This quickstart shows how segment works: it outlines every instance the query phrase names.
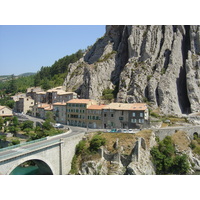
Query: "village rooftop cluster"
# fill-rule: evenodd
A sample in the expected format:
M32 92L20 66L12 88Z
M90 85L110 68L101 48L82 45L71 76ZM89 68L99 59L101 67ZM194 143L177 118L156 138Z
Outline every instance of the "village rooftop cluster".
M12 96L12 98L15 102L15 105L13 111L5 106L0 106L0 116L4 117L7 116L12 116L12 112L19 113L28 114L40 118L45 119L47 112L52 112L55 120L58 123L74 126L84 127L98 129L114 129L112 128L121 129L144 128L149 127L149 115L148 108L146 103L112 103L105 105L91 99L80 99L75 92L66 92L63 86L58 87L54 88L44 91L40 87L36 87L28 88L26 93L22 93Z

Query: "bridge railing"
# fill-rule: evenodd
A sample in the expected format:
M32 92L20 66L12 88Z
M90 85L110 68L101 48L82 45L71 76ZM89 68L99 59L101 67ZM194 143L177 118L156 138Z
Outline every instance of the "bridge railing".
M0 149L0 152L12 149L27 145L42 141L47 140L46 136L45 138L41 138L41 139L34 140L27 142L15 145L10 146L3 148Z
M39 143L35 146L36 145L32 146L34 145L27 146L29 147L25 149L20 149L16 151L10 152L8 154L2 155L0 157L0 162L9 158L19 156L17 155L27 154L35 150L41 149L41 148L54 145L55 144L59 144L61 142L60 139L56 139L58 140L46 140L46 142ZM31 141L31 144L35 142ZM40 139L38 140L42 141L42 139ZM43 139L44 141L45 139L45 138ZM17 146L16 144L15 146ZM30 145L30 142L29 143Z

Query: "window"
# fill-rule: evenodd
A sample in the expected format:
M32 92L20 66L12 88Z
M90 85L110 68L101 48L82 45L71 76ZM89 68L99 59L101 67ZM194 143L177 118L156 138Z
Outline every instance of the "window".
M136 123L136 119L131 119L131 123Z
M134 113L133 111L132 116L135 117L135 112Z
M104 117L106 117L106 114L104 114Z
M139 119L139 123L144 123L144 119Z
M122 116L124 113L124 111L122 111L121 114Z
M142 112L140 113L140 117L143 117L144 116Z
M119 120L123 120L123 117L119 117Z
M114 117L114 114L111 114L111 117Z

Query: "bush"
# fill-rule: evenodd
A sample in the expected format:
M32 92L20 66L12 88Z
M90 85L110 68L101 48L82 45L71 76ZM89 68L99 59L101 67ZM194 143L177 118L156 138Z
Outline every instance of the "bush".
M112 89L105 89L104 91L103 89L102 98L102 99L107 100L112 100L114 97L114 92L113 94L114 90Z
M20 143L19 139L14 139L11 141L13 146L14 145L20 144Z
M15 127L19 125L19 122L17 117L15 116L14 115L12 122L13 120L13 124Z
M106 141L106 139L101 137L100 135L95 135L90 142L90 148L89 146L90 151L94 151L97 152L100 147L104 145L105 145Z
M200 155L200 147L198 146L194 148L193 152L199 155Z
M46 121L42 124L42 128L46 130L51 130L53 127L50 121L51 120L44 120Z
M194 142L191 142L189 146L191 149L195 149L196 146Z
M189 168L189 164L187 158L187 157L185 154L181 155L176 155L175 153L175 149L174 145L170 136L166 136L163 141L158 142L158 146L154 146L151 150L150 152L152 156L154 165L155 165L156 169L156 174L185 174L188 172Z
M22 127L22 131L23 130L27 128L33 129L33 121L28 120L24 122L23 123L21 129Z
M33 130L29 128L25 128L24 130L27 135L29 135L30 131L31 131Z
M82 140L82 141L79 142L76 146L76 155L80 155L86 148L86 142Z
M14 126L9 126L9 128L8 128L10 132L16 134L18 130L18 128Z
M152 112L150 114L152 117L159 118L159 114Z
M77 162L77 157L75 154L72 160L71 167L70 174L77 174L78 173Z

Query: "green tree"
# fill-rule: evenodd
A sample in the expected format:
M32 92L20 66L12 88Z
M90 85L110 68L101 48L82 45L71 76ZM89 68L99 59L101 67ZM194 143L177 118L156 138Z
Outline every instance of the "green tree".
M54 116L53 112L48 111L46 114L45 118L47 118L45 119L52 123L55 123Z
M156 168L156 174L186 174L189 170L189 164L187 158L187 157L185 154L181 155L176 155L176 153L174 145L172 140L170 136L166 136L163 140L158 142L158 146L154 146L151 150L150 152L152 156L153 162Z
M18 131L18 128L14 126L9 126L9 128L8 128L10 132L14 134L15 137Z
M5 105L10 108L13 109L14 107L15 102L12 100L7 100Z
M16 128L19 124L19 122L17 117L15 116L14 115L12 122L13 120L13 124Z
M0 117L0 131L2 129L4 122L4 121L2 117Z
M27 128L33 129L33 121L28 120L24 122L23 122L22 126L22 130L26 129Z
M42 124L42 128L45 130L51 130L53 127L50 121L51 120L44 120L46 121Z
M105 145L106 141L106 139L101 137L100 135L96 135L94 136L93 137L91 141L90 140L90 145L89 149L92 151L97 152L100 147L104 145Z
M10 93L14 94L15 93L17 92L17 87L16 80L14 76L14 74L11 75L11 80L9 82L8 88L7 92Z
M6 135L0 135L0 141L3 140L1 141L6 141Z

